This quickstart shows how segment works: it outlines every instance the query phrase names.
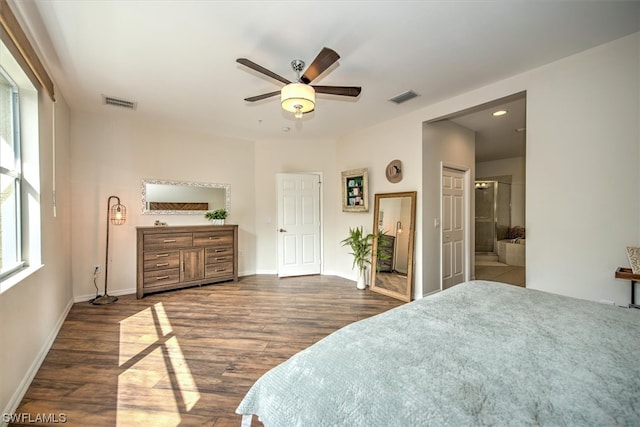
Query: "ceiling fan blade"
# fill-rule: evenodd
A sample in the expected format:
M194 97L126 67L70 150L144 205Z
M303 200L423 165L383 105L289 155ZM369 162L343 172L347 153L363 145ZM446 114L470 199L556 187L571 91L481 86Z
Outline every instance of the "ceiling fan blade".
M247 98L246 97L244 101L253 102L265 99L270 97L275 96L280 94L280 91L276 91L268 93Z
M340 57L336 52L331 49L324 47L317 56L308 68L300 79L300 81L307 84L311 82L332 65L337 61Z
M239 58L235 61L245 66L261 73L281 82L285 84L291 83L292 82L283 77L261 66L246 58Z
M351 86L317 86L313 85L313 87L317 93L346 96L353 97L357 97L361 92L361 87Z

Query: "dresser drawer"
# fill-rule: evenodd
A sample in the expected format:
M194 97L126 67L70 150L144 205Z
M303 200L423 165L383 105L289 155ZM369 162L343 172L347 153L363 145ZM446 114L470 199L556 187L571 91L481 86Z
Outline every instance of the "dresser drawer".
M145 272L144 273L143 283L145 288L151 288L155 286L160 286L178 283L180 278L180 273L179 268L171 268L173 269L156 270Z
M383 235L379 237L378 242L378 247L383 248L392 248L394 244L395 238L394 236L384 235Z
M192 245L192 233L169 233L165 234L160 234L144 235L143 248L145 251L152 250L159 250L193 246Z
M205 259L205 263L208 264L212 263L228 261L232 261L234 257L234 252L232 247L222 247L220 248L206 248L205 251L206 258Z
M160 251L156 252L145 252L143 256L143 265L144 271L146 271L162 269L179 268L180 258L180 251Z
M233 241L234 237L233 232L229 231L210 231L206 232L193 232L193 246L233 246Z
M224 262L205 265L205 277L209 279L213 278L218 279L226 278L227 277L231 279L234 278L234 273L233 262Z

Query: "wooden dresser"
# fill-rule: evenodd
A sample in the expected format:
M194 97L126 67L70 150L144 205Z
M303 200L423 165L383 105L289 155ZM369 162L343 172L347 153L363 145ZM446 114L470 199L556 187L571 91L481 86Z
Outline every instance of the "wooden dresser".
M238 281L238 225L199 225L195 226L137 227L137 299L141 298L146 294L192 286L233 280Z

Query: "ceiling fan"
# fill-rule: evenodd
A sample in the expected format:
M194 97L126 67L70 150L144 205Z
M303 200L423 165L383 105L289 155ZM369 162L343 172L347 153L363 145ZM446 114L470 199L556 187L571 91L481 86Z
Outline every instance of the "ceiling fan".
M334 64L340 57L334 50L324 47L302 75L300 75L306 64L301 60L293 60L290 65L297 74L297 81L293 82L261 66L246 58L237 58L237 62L285 84L281 90L246 98L245 101L254 102L275 96L280 94L282 108L295 114L295 118L301 118L303 114L313 111L315 107L315 92L320 93L343 96L358 97L362 88L358 86L331 86L309 85L312 81Z

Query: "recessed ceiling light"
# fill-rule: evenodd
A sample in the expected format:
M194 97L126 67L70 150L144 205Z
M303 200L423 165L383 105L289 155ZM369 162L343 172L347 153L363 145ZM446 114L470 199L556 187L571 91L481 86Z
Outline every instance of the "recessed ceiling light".
M497 116L496 117L505 115L507 114L507 110L498 110L493 113L493 116Z

